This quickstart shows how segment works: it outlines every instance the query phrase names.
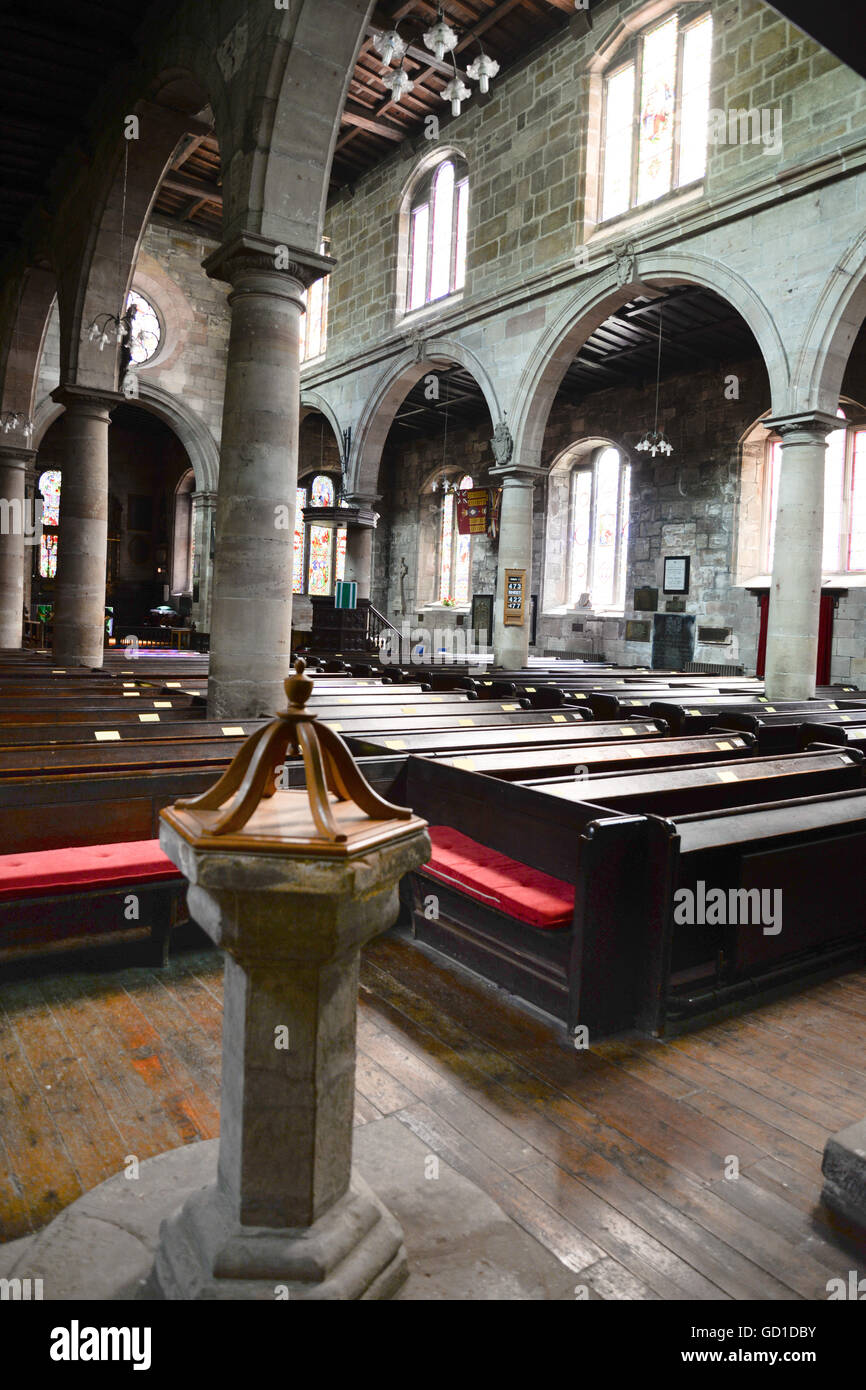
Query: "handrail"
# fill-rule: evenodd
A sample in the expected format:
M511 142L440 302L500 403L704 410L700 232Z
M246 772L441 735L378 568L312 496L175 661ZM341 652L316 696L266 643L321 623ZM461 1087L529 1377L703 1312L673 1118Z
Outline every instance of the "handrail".
M395 634L396 638L396 644L391 640L391 656L400 665L403 661L403 634L388 618L370 603L368 610L367 635L368 641L372 644L381 652L381 641L382 633L387 630Z

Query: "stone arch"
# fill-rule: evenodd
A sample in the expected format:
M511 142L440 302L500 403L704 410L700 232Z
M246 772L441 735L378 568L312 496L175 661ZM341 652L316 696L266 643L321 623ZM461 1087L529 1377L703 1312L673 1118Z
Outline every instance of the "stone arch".
M319 392L301 389L301 418L302 422L310 413L318 413L324 417L331 429L336 440L342 459L344 451L344 443L343 430L333 408Z
M780 334L770 312L751 285L740 276L710 258L692 253L670 253L662 255L637 255L639 269L633 268L631 278L624 282L613 267L586 288L579 299L565 307L535 347L521 375L512 421L516 457L523 464L540 466L542 443L550 408L566 370L587 338L612 312L640 292L680 284L696 284L713 291L732 304L750 328L758 344L767 371L774 411L783 412L787 399L790 375L788 356Z
M161 419L175 434L185 449L195 475L196 491L214 494L217 490L219 467L219 450L216 442L201 418L175 395L139 377L139 395L133 402Z
M280 243L317 253L320 245L332 159L349 84L374 4L358 0L331 0L324 23L320 0L303 0L298 13L276 11L280 18L272 60L265 81L257 134L257 148L250 162L247 226L224 227L227 240L235 231L250 230Z
M866 232L862 232L834 267L819 297L793 368L790 396L790 413L816 409L834 413L840 397L844 375L851 349L866 317Z
M24 271L22 277L9 280L12 303L7 302L10 312L4 316L9 326L6 340L3 346L2 385L0 392L0 410L16 412L33 418L40 363L52 308L56 297L56 279L51 269L31 267Z
M500 420L502 412L497 394L488 372L476 355L467 349L456 339L439 339L421 343L418 349L409 349L390 362L374 387L362 411L349 465L350 491L362 495L375 496L383 447L399 406L408 392L420 379L444 362L460 365L472 374L483 393L493 426Z

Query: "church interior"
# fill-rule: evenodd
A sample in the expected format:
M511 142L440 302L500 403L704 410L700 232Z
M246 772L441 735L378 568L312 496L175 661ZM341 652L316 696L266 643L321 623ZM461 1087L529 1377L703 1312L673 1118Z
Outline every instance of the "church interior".
M0 16L0 1298L65 1305L181 1302L330 1300L819 1303L866 1298L866 912L858 865L866 847L866 51L855 5L735 0L241 0L42 0ZM59 1342L53 1359L106 1359L95 1331L91 1348Z

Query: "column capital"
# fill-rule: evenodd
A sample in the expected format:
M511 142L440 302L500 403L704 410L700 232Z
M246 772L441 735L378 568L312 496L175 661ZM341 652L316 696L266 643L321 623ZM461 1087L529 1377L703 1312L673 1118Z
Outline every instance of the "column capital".
M104 412L109 413L128 399L123 392L111 391L96 387L91 387L74 383L60 385L51 392L51 399L64 407L67 412L98 413Z
M489 469L489 477L496 480L501 480L503 485L533 486L536 481L547 478L547 470L539 467L511 462L501 466L495 466Z
M331 271L337 263L332 257L291 246L253 233L243 232L221 246L201 263L208 276L231 284L235 292L259 292L292 297L291 281L305 289Z
M10 443L0 443L0 466L11 468L18 467L26 469L32 466L38 455L38 450L28 446L20 446Z
M783 436L801 434L824 437L842 426L840 418L829 412L818 410L808 410L801 412L769 417L761 421L765 429Z
M216 491L202 490L198 490L191 493L192 501L201 505L215 505L217 501L218 495Z

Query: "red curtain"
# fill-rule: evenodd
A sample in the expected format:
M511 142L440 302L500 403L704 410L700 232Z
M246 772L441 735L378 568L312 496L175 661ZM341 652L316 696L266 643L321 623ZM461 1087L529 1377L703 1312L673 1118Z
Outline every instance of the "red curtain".
M835 601L833 595L821 593L816 672L816 685L829 685L830 679L833 627ZM759 679L764 677L765 669L769 608L769 593L764 593L760 595L760 620L756 666L756 674Z

